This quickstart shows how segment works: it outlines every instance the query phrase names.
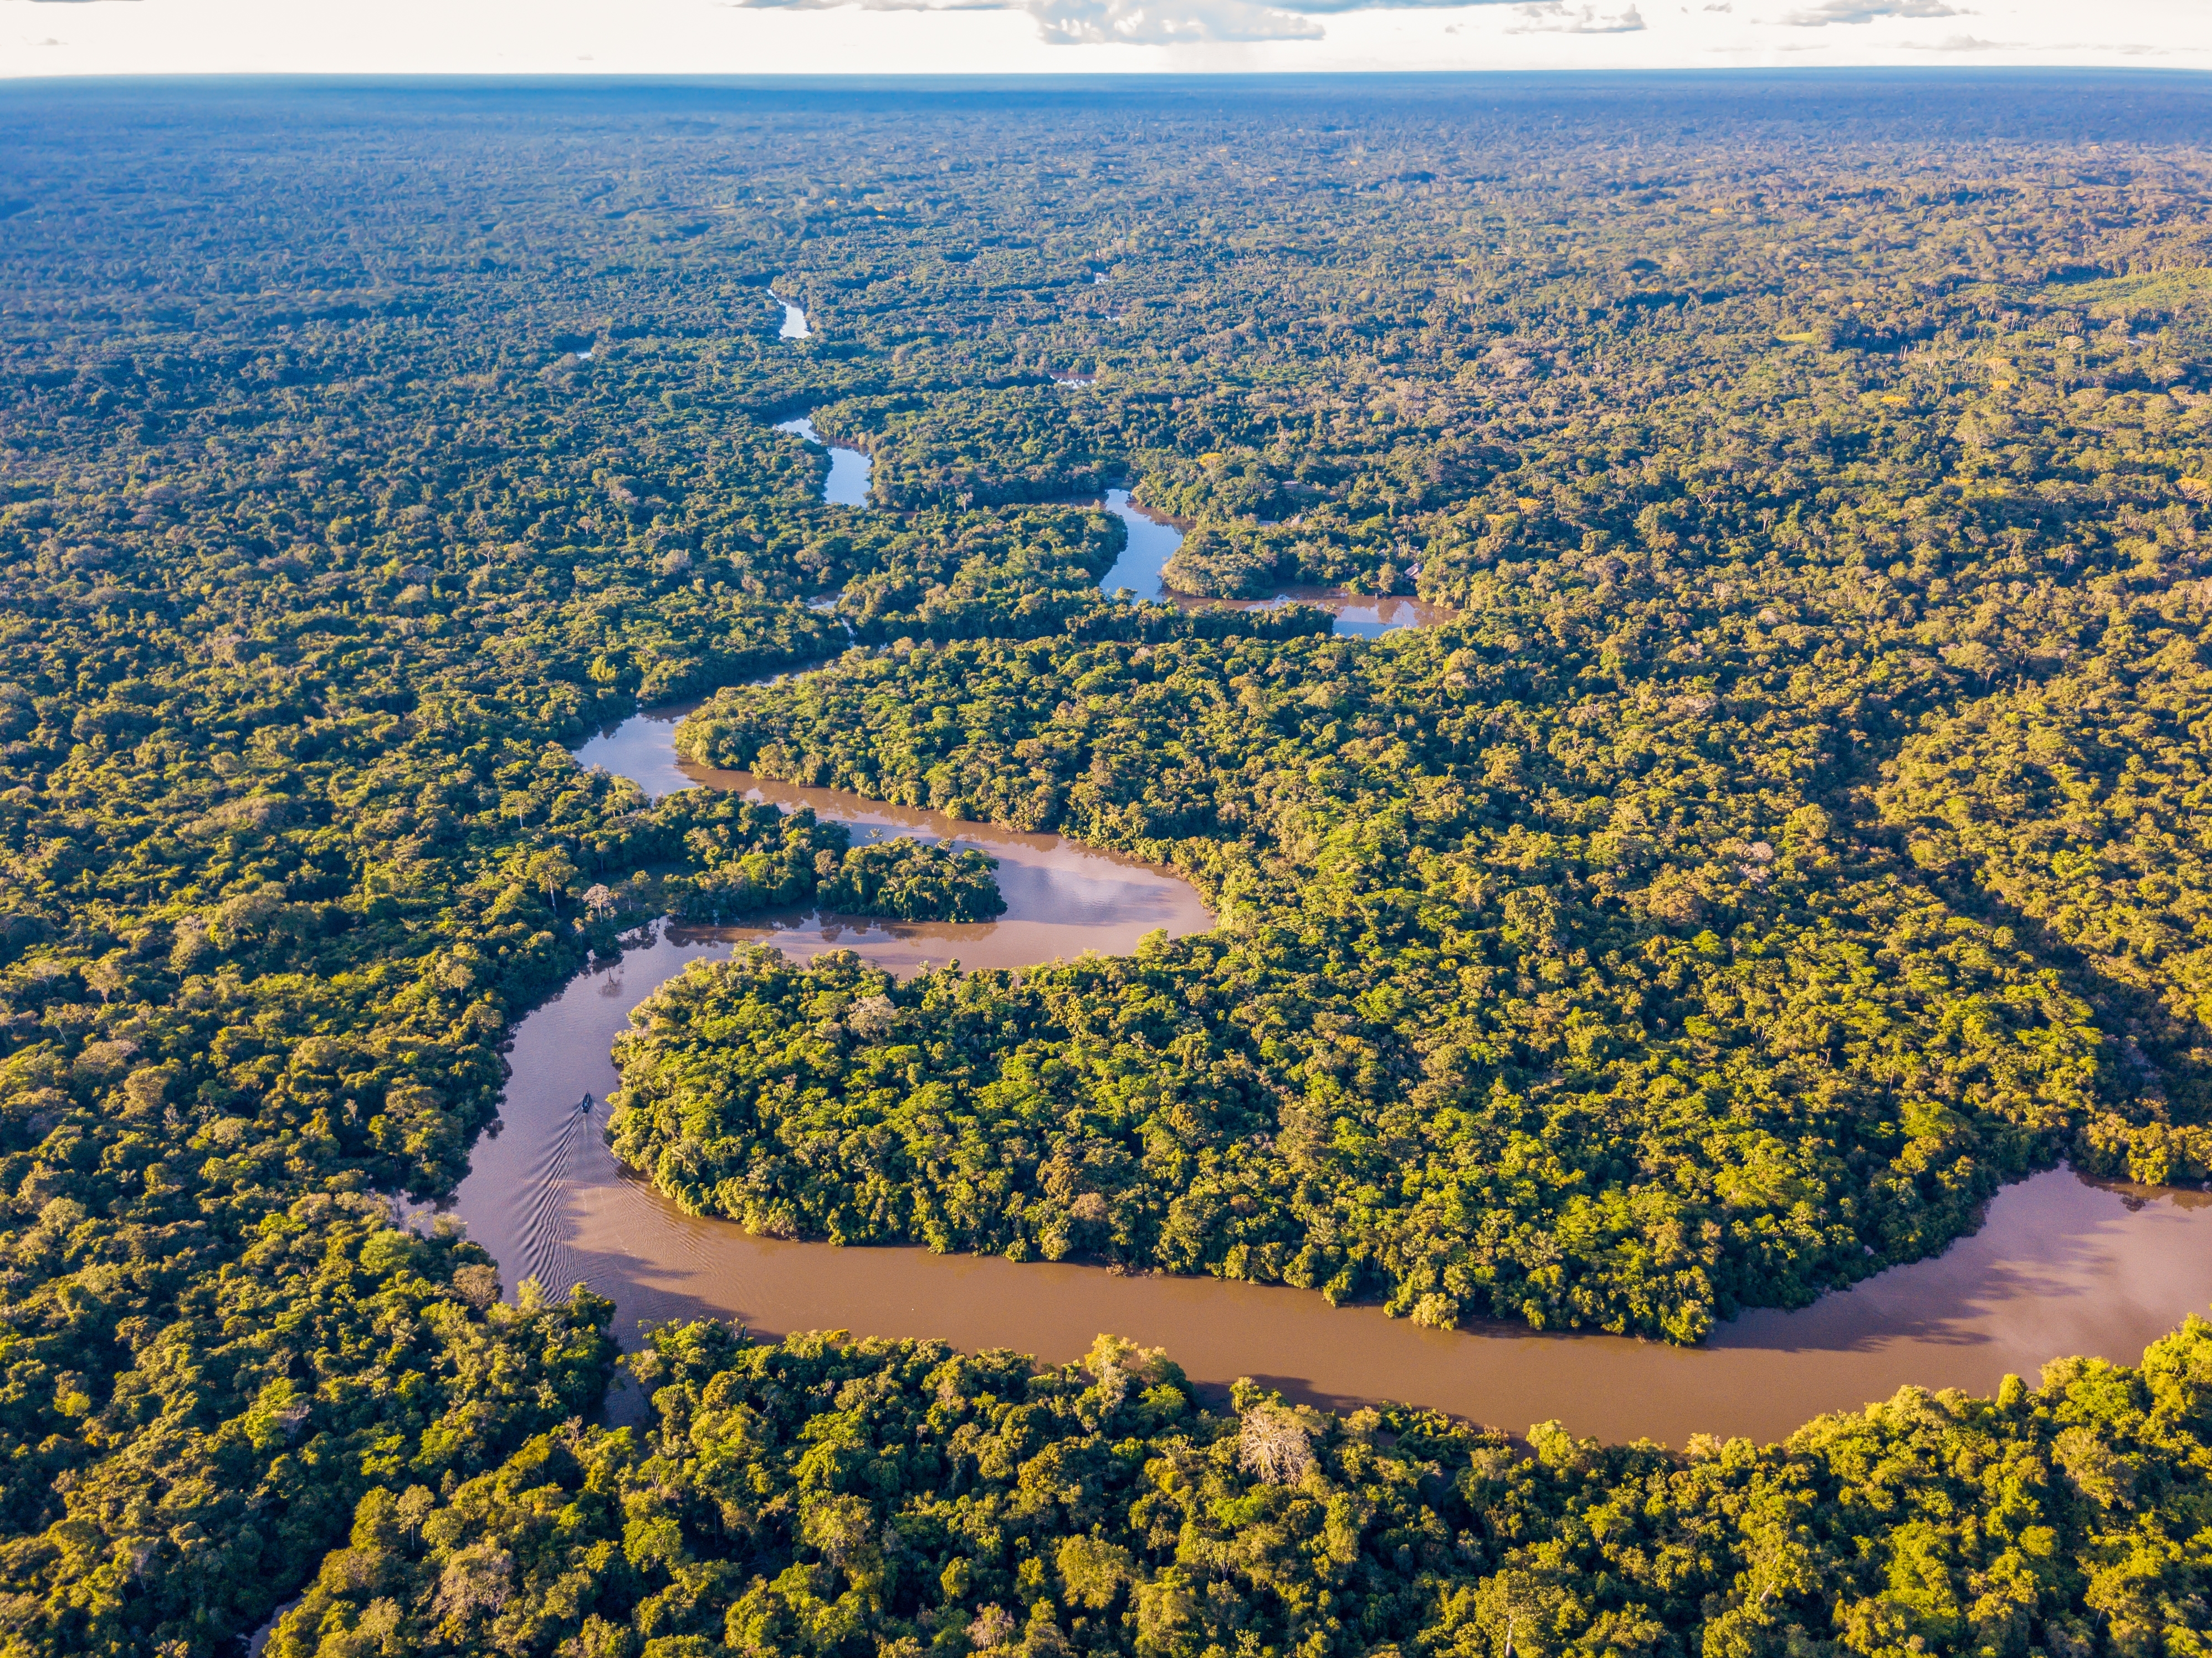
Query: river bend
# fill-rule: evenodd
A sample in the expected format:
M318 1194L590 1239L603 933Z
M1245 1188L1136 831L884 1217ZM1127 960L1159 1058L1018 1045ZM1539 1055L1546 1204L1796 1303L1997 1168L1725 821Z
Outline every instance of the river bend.
M866 452L848 445L832 444L820 436L811 418L804 416L778 423L774 429L799 436L806 441L828 449L831 466L825 480L823 499L826 504L865 507L868 503L873 460Z
M2212 1196L2176 1190L2116 1187L2053 1169L1999 1193L1981 1230L1936 1259L1892 1270L1800 1311L1753 1311L1723 1326L1698 1350L1607 1336L1537 1334L1515 1326L1425 1330L1369 1307L1334 1309L1315 1293L1202 1278L1117 1275L1096 1266L934 1255L918 1248L846 1248L749 1236L729 1222L694 1218L617 1165L605 1141L605 1099L617 1084L608 1051L635 1005L683 968L761 939L800 955L845 945L902 974L957 957L964 967L1025 965L1091 949L1120 954L1155 926L1182 933L1211 925L1194 893L1173 877L1049 836L1029 835L690 765L673 755L674 714L641 714L579 753L659 793L696 784L741 789L850 822L857 839L905 832L980 845L999 858L1009 913L993 923L933 926L848 920L797 911L732 929L659 928L649 943L582 975L519 1027L500 1128L480 1143L455 1206L513 1285L531 1274L556 1290L580 1280L616 1300L617 1335L632 1343L640 1325L696 1315L738 1320L766 1334L831 1327L878 1336L940 1337L967 1349L1006 1345L1058 1361L1078 1356L1102 1330L1165 1347L1202 1386L1250 1375L1316 1405L1395 1399L1516 1430L1546 1418L1613 1442L1646 1436L1677 1444L1697 1431L1774 1439L1816 1414L1886 1398L1904 1384L1990 1392L2007 1371L2033 1377L2048 1357L2081 1352L2124 1362L2212 1299Z
M1402 629L1431 626L1449 616L1450 611L1413 598L1355 595L1319 587L1286 586L1265 599L1195 598L1170 592L1163 585L1162 573L1184 537L1179 525L1133 504L1127 489L1107 491L1104 508L1122 520L1128 537L1121 556L1100 581L1100 589L1111 597L1125 587L1133 598L1201 608L1266 610L1299 602L1332 613L1338 634L1372 638Z

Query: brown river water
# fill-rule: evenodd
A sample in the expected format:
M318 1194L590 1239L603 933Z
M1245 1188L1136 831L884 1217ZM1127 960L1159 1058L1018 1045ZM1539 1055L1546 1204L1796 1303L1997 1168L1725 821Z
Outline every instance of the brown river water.
M1816 1414L1887 1398L1905 1384L1990 1392L2008 1370L2032 1378L2049 1357L2083 1352L2124 1362L2212 1299L2212 1196L2092 1183L2062 1168L2001 1191L1980 1230L1936 1259L1898 1268L1799 1311L1752 1311L1723 1326L1700 1348L1490 1325L1442 1333L1385 1317L1377 1307L1333 1309L1314 1292L1204 1279L1116 1275L1097 1266L935 1255L920 1248L849 1248L751 1237L727 1222L690 1217L616 1163L605 1142L606 1096L617 1085L608 1048L637 1002L684 967L764 938L797 954L842 944L902 972L956 957L966 967L1027 965L1090 950L1125 953L1146 930L1188 932L1212 924L1196 895L1173 877L1044 835L1027 835L677 762L668 745L674 717L641 717L580 753L659 792L691 783L748 789L854 823L856 838L899 831L981 846L998 858L1009 914L992 924L914 927L792 914L738 929L658 929L651 942L582 976L519 1027L501 1127L480 1143L454 1207L513 1286L529 1275L557 1291L580 1280L616 1300L618 1336L668 1319L708 1316L740 1321L765 1336L803 1328L943 1339L963 1348L1011 1347L1057 1362L1079 1355L1102 1331L1164 1347L1202 1387L1250 1376L1322 1406L1389 1399L1516 1430L1547 1418L1611 1442L1647 1437L1677 1444L1698 1431L1774 1440Z

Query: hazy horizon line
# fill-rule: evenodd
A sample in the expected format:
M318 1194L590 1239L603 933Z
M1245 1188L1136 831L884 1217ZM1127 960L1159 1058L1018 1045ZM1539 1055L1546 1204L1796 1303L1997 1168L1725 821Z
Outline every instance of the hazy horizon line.
M304 70L118 71L80 75L0 76L0 88L102 85L209 85L241 82L367 86L483 84L498 86L607 84L734 87L757 85L884 86L1095 82L1111 85L1138 82L1425 82L1694 80L1814 80L1877 76L1911 80L2072 78L2212 80L2212 69L2159 64L1888 64L1778 65L1721 64L1692 66L1412 70L1249 68L1200 70L1156 69L830 74L770 70L737 74L680 71L540 70L507 72L481 70L338 71Z

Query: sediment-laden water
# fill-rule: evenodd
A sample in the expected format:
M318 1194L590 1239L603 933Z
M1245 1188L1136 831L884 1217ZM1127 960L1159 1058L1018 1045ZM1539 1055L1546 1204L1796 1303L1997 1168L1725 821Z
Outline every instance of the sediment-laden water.
M738 1320L764 1334L837 1327L866 1335L942 1337L963 1347L1011 1346L1054 1361L1076 1356L1103 1330L1165 1347L1203 1385L1251 1375L1317 1405L1397 1399L1515 1430L1547 1418L1612 1441L1648 1436L1676 1444L1697 1431L1772 1439L1820 1412L1857 1407L1906 1385L1990 1391L2008 1370L2031 1376L2051 1357L2086 1352L2123 1362L2212 1299L2212 1196L2172 1190L2112 1187L2053 1169L1999 1193L1981 1230L1936 1259L1895 1269L1802 1310L1749 1312L1692 1351L1601 1334L1538 1334L1516 1327L1425 1330L1368 1308L1332 1309L1316 1293L1209 1279L1118 1275L1095 1266L934 1255L918 1248L851 1248L751 1237L726 1222L690 1217L617 1164L605 1142L605 1099L617 1084L608 1049L635 1004L684 967L763 939L800 955L842 944L902 973L957 957L965 967L1027 965L1090 950L1123 953L1153 926L1182 932L1211 924L1195 894L1171 876L1066 843L690 765L672 755L673 714L641 716L580 752L658 792L692 783L746 789L853 823L857 837L904 832L980 844L998 857L1010 912L994 923L933 926L842 920L811 913L764 917L741 929L658 929L651 942L587 973L520 1026L499 1132L482 1143L455 1205L474 1238L491 1249L510 1288L529 1275L557 1290L582 1280L617 1301L617 1333L631 1341L641 1325L692 1315Z

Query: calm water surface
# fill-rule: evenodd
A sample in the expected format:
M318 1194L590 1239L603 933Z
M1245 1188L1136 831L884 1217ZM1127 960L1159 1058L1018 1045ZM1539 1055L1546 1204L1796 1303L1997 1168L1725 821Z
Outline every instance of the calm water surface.
M657 798L678 789L702 786L775 802L787 810L806 805L822 819L848 824L855 844L901 836L981 847L997 860L996 879L1008 906L1005 914L986 922L911 923L831 915L811 909L763 912L752 925L713 931L723 943L767 941L799 957L839 947L853 948L906 977L925 963L942 964L956 957L965 968L1029 966L1091 951L1128 954L1146 932L1163 928L1174 937L1209 928L1213 921L1193 888L1168 872L1053 835L1035 835L882 803L846 791L805 786L695 764L675 755L674 728L695 704L642 713L578 749L577 760L630 779Z
M1260 610L1274 609L1294 603L1303 603L1328 610L1336 617L1336 633L1372 638L1403 629L1425 628L1450 618L1453 611L1410 597L1352 595L1328 589L1291 586L1268 599L1200 601L1219 608Z
M803 308L777 296L771 290L770 298L781 306L785 314L779 332L779 337L786 339L802 339L811 337L811 331Z
M830 468L825 483L823 499L827 504L861 507L868 505L872 460L866 452L849 446L832 444L820 437L809 416L779 423L775 429L799 435L807 441L826 447L830 454Z
M1101 590L1109 595L1126 586L1136 598L1176 603L1195 607L1267 610L1293 603L1309 604L1334 615L1337 633L1372 638L1405 629L1431 626L1450 616L1450 611L1410 598L1365 597L1317 587L1287 586L1269 598L1255 600L1195 599L1170 592L1163 586L1162 571L1183 539L1183 530L1173 521L1132 504L1127 489L1108 490L1104 507L1122 520L1127 531L1127 544L1122 555L1101 580Z
M1110 596L1126 586L1136 598L1158 601L1168 597L1162 585L1161 571L1183 540L1183 531L1171 521L1133 506L1127 489L1114 489L1106 492L1105 508L1121 519L1128 533L1124 552L1099 583L1101 590Z
M1046 836L1030 836L680 762L668 746L675 715L641 716L580 752L656 791L702 782L816 807L854 824L856 838L902 831L983 846L998 858L1010 913L994 923L927 928L793 913L738 929L660 929L649 943L582 976L519 1027L500 1130L480 1144L456 1207L513 1284L532 1274L558 1289L581 1280L617 1301L618 1334L673 1317L738 1319L763 1334L834 1327L876 1336L939 1336L963 1347L1010 1346L1054 1361L1078 1356L1102 1330L1166 1347L1200 1383L1216 1387L1248 1374L1318 1405L1397 1399L1514 1430L1555 1418L1581 1434L1680 1442L1696 1431L1774 1439L1821 1411L1855 1408L1909 1384L1989 1392L2008 1370L2032 1377L2046 1358L2078 1351L2131 1363L2147 1344L2212 1302L2212 1199L2201 1193L2097 1185L2060 1169L2000 1193L1982 1229L1936 1259L1897 1269L1798 1311L1746 1314L1695 1351L1607 1336L1537 1334L1513 1326L1427 1331L1368 1308L1334 1309L1312 1292L1194 1278L1115 1275L1097 1266L936 1255L915 1248L842 1248L750 1237L728 1223L691 1218L617 1165L605 1143L605 1099L617 1084L608 1048L637 1002L684 967L764 939L799 955L844 944L901 973L957 957L965 967L1024 965L1092 949L1123 953L1154 926L1185 932L1210 924L1194 894L1173 878Z

